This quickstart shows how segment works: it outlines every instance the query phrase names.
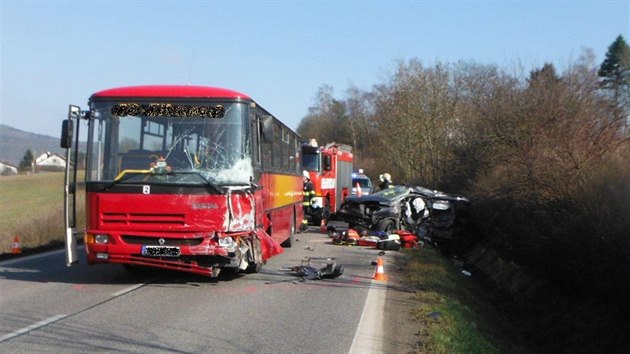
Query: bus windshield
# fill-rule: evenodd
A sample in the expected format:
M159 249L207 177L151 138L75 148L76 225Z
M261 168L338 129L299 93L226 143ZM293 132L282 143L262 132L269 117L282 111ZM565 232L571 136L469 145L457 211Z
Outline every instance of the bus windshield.
M86 181L123 181L127 183L160 183L234 185L249 184L253 172L247 136L249 107L246 103L234 102L162 102L158 103L127 99L116 101L99 100L91 103L92 117L88 145Z

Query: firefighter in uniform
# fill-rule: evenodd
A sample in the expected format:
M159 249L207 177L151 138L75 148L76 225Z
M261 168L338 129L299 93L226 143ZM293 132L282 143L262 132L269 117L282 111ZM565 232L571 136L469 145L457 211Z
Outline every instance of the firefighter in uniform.
M310 179L308 172L305 169L303 172L303 218L301 228L303 231L308 229L308 223L307 216L311 213L312 207L313 202L314 204L315 198L315 193L314 186Z
M379 187L381 191L390 187L393 187L391 179L391 175L389 173L385 173L380 175L379 176L379 182L380 180Z

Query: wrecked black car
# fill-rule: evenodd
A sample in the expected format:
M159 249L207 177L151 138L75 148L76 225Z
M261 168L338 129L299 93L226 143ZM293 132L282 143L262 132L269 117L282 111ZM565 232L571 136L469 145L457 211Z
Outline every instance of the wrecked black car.
M337 212L331 215L330 219L333 225L343 222L360 233L372 231L379 231L391 234L397 230L408 230L423 239L440 240L450 240L456 237L460 226L468 217L469 200L462 196L440 192L417 186L413 187L402 185L398 185L366 196L350 196L346 198Z

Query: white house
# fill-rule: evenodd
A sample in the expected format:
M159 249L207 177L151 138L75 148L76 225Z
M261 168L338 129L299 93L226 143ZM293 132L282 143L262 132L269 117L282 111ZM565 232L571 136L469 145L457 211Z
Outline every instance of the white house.
M36 158L35 163L37 167L60 168L65 168L66 164L65 158L55 153L47 152Z
M17 167L2 161L0 161L0 176L13 175L17 175L18 171Z

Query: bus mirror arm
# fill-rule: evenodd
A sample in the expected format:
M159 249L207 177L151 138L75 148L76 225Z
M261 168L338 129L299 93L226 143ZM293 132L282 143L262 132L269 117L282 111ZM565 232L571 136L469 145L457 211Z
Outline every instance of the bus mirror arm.
M72 147L74 132L73 119L84 119L89 120L95 118L96 115L94 111L91 110L87 111L81 111L80 107L73 105L69 105L68 115L67 119L62 122L62 131L60 143L60 147L63 148L68 149Z
M250 185L254 188L252 189L257 190L261 188L262 187L254 182L254 177L252 176L251 175L249 179L250 181Z

